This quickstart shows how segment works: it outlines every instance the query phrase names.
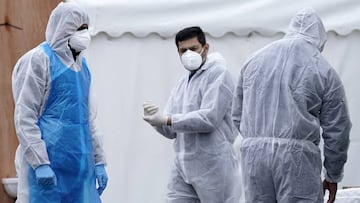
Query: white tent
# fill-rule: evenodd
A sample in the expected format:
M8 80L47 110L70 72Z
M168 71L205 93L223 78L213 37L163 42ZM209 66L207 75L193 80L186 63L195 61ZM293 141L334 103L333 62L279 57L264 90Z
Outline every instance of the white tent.
M142 103L146 100L151 100L163 107L174 84L185 71L180 63L174 40L175 33L184 27L198 25L206 32L211 52L218 51L227 59L230 71L237 76L244 61L251 53L269 43L283 37L291 17L302 7L311 6L321 15L328 33L328 40L323 53L339 74L345 86L353 125L348 160L345 167L345 177L339 186L360 186L360 175L357 171L360 166L357 156L360 152L360 106L360 94L359 90L360 60L360 2L356 0L319 0L315 1L309 0L296 1L288 0L200 0L196 1L186 0L175 1L163 0L154 1L126 0L72 0L78 2L89 12L91 21L92 44L86 55L92 70L93 82L97 96L99 120L104 136L104 144L108 162L107 170L110 178L107 189L103 195L104 202L145 203L143 202L155 203L164 202L165 193L173 157L172 140L168 140L157 133L142 120Z

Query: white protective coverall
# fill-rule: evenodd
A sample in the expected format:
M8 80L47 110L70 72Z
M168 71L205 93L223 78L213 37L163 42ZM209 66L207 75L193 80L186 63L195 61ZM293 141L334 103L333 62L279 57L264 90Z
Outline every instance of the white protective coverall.
M180 79L172 91L170 97L164 110L164 115L171 115L172 121L172 126L157 127L158 131L167 138L174 139L175 159L173 168L168 186L169 190L167 197L167 202L177 203L184 202L228 203L238 203L240 198L240 181L238 165L235 153L232 145L237 135L231 120L231 106L233 95L234 84L233 79L230 73L226 68L226 63L222 56L218 53L208 54L206 62L189 80L190 72Z
M247 203L261 202L272 203L323 202L323 196L321 176L321 155L319 147L321 128L324 141L324 166L326 170L325 177L330 182L339 182L342 178L344 165L347 159L347 151L349 143L349 133L351 125L346 104L346 100L343 86L336 72L320 53L326 41L326 32L321 20L312 8L305 8L298 12L291 21L288 33L283 39L274 42L255 53L244 65L236 85L233 106L232 119L243 137L240 149L241 153L241 161L244 184L245 198Z
M16 131L20 144L17 150L15 160L17 174L19 178L17 196L17 202L21 203L25 203L29 202L29 193L28 176L29 166L34 169L43 164L51 164L52 160L49 160L46 144L42 138L41 130L38 124L38 120L45 110L49 95L52 90L50 72L50 59L40 44L21 57L14 68L12 77L13 93L15 104L15 111L14 116ZM69 38L81 25L90 23L87 14L70 3L60 3L54 10L50 16L46 30L46 42L57 56L62 63L61 66L67 67L76 72L81 71L83 59L82 54L78 56L76 61L74 61L72 53L68 45ZM90 89L89 104L89 123L93 146L92 145L95 164L105 164L105 159L99 132L98 128L95 124L96 112L93 96ZM72 166L65 166L71 168Z

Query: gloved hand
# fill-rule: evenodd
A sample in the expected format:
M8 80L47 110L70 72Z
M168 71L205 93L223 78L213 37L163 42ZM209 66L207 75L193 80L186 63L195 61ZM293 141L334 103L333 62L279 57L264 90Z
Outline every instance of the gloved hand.
M143 105L144 111L143 119L151 125L154 126L159 126L166 125L167 123L167 117L162 114L162 113L157 106L149 102L145 102Z
M46 165L42 165L38 166L35 170L35 174L36 178L38 184L41 185L46 186L44 185L53 186L51 185L56 186L57 184L57 179L54 172L49 165L45 164Z
M155 105L150 101L146 101L148 102L144 102L143 106L144 110L144 116L147 116L155 114L159 109L159 107Z
M108 178L104 165L105 164L95 165L95 173L99 188L98 186L97 190L99 195L101 195L105 189L107 185L108 179Z

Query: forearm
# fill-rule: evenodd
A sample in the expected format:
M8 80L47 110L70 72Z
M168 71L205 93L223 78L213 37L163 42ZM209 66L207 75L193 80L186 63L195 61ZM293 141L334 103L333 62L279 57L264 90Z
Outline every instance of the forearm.
M213 112L210 111L212 110L197 110L199 111L195 111L183 114L177 114L171 115L172 121L172 130L175 132L191 133L192 132L200 132L204 133L211 132L215 129L216 123L216 119L209 115Z
M95 164L98 165L102 164L106 165L106 160L105 153L103 147L102 136L100 128L98 124L97 117L97 109L96 98L91 87L90 86L89 101L89 123L93 146L94 152L94 156Z
M167 121L166 125L154 127L156 128L154 129L165 137L171 139L172 139L176 138L176 134L173 129L172 126L172 118L171 116L167 116Z
M323 131L322 136L324 140L324 166L326 170L326 179L330 182L337 182L341 181L343 175L343 171L344 165L347 160L347 153L349 145L350 139L349 141L350 130L352 125L350 120L345 102L336 100L326 103L328 111L323 110L321 117L321 124Z
M347 154L349 143L349 133L351 126L351 122L345 122L342 126L342 130L338 131L334 130L330 132L326 132L330 129L325 130L323 135L324 141L324 166L326 170L326 174L325 175L326 179L330 182L341 182L343 175L344 166L347 160Z
M95 120L90 120L90 127L92 139L94 155L95 165L103 164L106 165L106 161L105 154L103 147L102 137L100 131L100 130L96 124L95 125Z
M25 160L30 164L32 168L36 169L39 165L48 164L50 163L47 152L45 142L41 138L41 132L37 123L37 119L33 112L27 108L22 106L21 104L17 104L15 110L15 114L14 118L16 133L18 137L20 143L23 149L24 155Z

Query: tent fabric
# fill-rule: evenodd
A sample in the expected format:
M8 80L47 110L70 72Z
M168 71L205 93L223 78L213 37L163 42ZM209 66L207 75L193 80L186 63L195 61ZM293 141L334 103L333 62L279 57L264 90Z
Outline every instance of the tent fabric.
M105 32L112 37L118 37L126 33L131 33L138 37L144 37L152 33L156 33L163 37L168 37L173 36L176 32L184 27L195 25L200 25L210 35L214 37L221 37L228 33L233 33L239 36L245 36L251 33L256 32L266 36L271 36L279 32L285 33L291 17L299 10L304 7L312 6L319 14L322 18L327 31L333 31L340 35L347 35L355 30L360 30L360 4L358 0L333 0L329 1L323 0L303 0L299 1L287 0L206 0L191 1L189 0L176 1L162 0L158 1L124 0L115 1L107 0L74 0L86 7L90 15L91 23L91 34L95 35L101 32Z

